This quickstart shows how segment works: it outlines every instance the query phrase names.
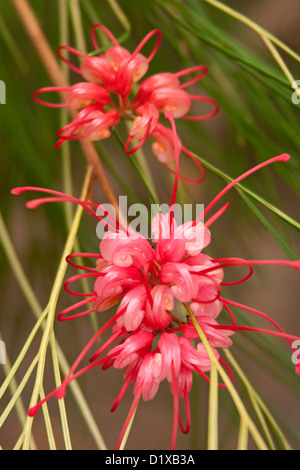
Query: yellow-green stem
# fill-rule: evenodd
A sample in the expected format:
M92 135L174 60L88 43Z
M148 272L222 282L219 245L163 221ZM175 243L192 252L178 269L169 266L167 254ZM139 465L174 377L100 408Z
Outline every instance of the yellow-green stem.
M43 380L46 357L50 335L52 330L56 306L58 298L62 285L67 265L65 258L72 250L82 214L83 209L80 205L76 211L71 228L62 256L51 294L50 296L48 313L45 328L39 350L39 360L37 370L36 378L30 402L30 408L36 405L41 388ZM28 449L33 419L32 417L27 416L25 427L23 449ZM89 186L92 171L91 167L89 167L85 178L81 195L82 201L86 198Z
M67 417L66 411L65 404L63 400L59 400L59 408L62 426L62 429L65 445L66 450L72 450L71 440L70 435ZM60 374L58 356L56 343L54 331L52 330L50 335L51 347L54 375L56 387L59 387L61 384L61 378Z
M4 410L1 416L0 417L0 428L2 427L6 419L11 411L15 405L15 404L23 390L31 375L34 369L38 362L39 357L37 354L35 357L28 368L21 381L15 393Z
M267 450L268 448L265 442L253 421L250 417L241 399L229 377L219 362L214 353L202 329L188 304L184 303L184 305L189 314L195 328L207 352L211 362L211 365L215 365L218 371L218 372L227 388L227 389L231 396L240 415L241 419L244 419L247 424L248 428L251 433L253 438L257 445L260 450Z
M129 20L127 16L125 14L116 0L108 0L108 2L111 8L115 14L119 21L122 25L124 27L125 31L131 29L131 25Z
M293 76L282 57L279 53L276 48L270 40L265 36L261 36L266 45L276 61L288 79L290 81L291 85L296 84L296 82ZM294 88L298 96L299 98L300 96L300 88L296 85L294 85Z
M266 37L279 47L296 60L300 63L300 56L294 51L272 34L244 15L240 13L226 5L216 0L202 0L213 6L226 13L237 20L243 23L259 34L260 36L264 36Z
M44 417L45 425L47 436L50 451L51 450L56 450L56 445L54 436L53 429L50 417L49 411L47 406L43 406L42 409ZM40 399L43 400L45 397L45 395L43 387L41 387L40 395Z
M218 450L218 372L216 366L212 363L210 374L209 402L208 407L208 439L207 450Z
M119 450L124 450L130 432L135 416L137 410L138 404L137 404L131 418L129 423L124 434L124 436L120 445Z
M0 390L0 399L2 397L15 374L23 360L27 352L27 351L35 336L46 316L48 311L47 307L42 313L36 324L27 339L19 355L14 364L11 368L6 378L2 384Z
M241 418L240 421L239 433L238 438L237 450L247 450L248 444L248 428L246 423L244 419Z
M270 423L273 427L274 431L275 431L282 442L285 449L290 451L291 447L278 425L272 416L270 412L262 400L249 381L235 359L232 353L228 350L224 351L227 358L241 379L249 394L250 398L254 399L256 403L260 408Z

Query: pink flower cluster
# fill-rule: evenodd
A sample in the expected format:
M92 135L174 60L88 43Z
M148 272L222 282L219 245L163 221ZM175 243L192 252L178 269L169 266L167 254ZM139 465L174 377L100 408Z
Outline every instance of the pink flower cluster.
M85 137L94 141L108 138L111 134L110 129L117 125L123 119L132 122L127 141L125 145L125 150L129 155L142 146L148 137L154 139L152 150L158 160L166 165L175 159L173 131L160 122L161 114L167 111L171 112L175 118L191 120L201 120L213 117L218 111L218 107L214 100L203 96L190 94L184 89L200 80L207 72L207 66L197 66L175 73L166 72L153 75L138 83L147 72L151 61L157 52L161 39L161 33L158 29L151 31L141 42L132 54L123 48L109 30L101 24L97 24L92 29L92 39L95 49L99 49L95 36L95 29L99 28L106 33L113 45L102 54L92 57L67 46L60 46L59 54L63 61L69 65L71 69L82 76L86 81L75 84L69 87L49 87L40 89L34 93L34 99L41 104L53 107L65 107L69 108L74 117L71 123L61 128L58 133L57 149L66 139L79 139ZM207 102L213 105L213 109L210 113L199 116L192 116L188 115L194 100ZM60 104L48 103L40 99L39 95L49 91L59 92L65 94L65 102ZM62 54L63 49L83 59L79 68L70 63ZM155 45L149 56L145 57L141 52L145 45L153 37L157 37ZM203 170L200 164L182 144L177 136L179 148L185 153ZM180 80L183 76L197 72L197 76L182 84ZM132 140L138 141L134 148L129 148Z
M82 317L94 311L104 312L117 304L116 312L94 336L80 353L60 387L52 392L28 412L31 416L35 415L40 406L53 395L59 398L63 397L70 382L89 370L101 365L104 370L110 368L123 369L124 383L112 406L112 412L116 409L130 384L133 383L134 403L129 413L118 442L119 447L140 397L148 401L154 398L162 381L168 380L173 398L174 411L171 449L175 447L178 424L184 433L189 431L191 420L188 394L191 390L194 372L209 381L206 372L210 371L211 363L208 353L200 339L196 327L197 323L205 335L215 356L232 376L230 370L217 351L230 347L232 343L230 336L237 331L254 331L286 338L292 348L292 340L297 338L284 332L272 318L260 311L222 296L222 287L246 282L251 277L254 265L284 265L300 269L300 261L270 260L247 260L236 258L212 258L202 252L211 242L210 226L229 208L228 202L204 222L204 218L233 186L244 178L270 163L289 160L289 155L280 155L258 165L227 185L206 207L203 213L193 221L177 226L172 209L165 215L159 213L152 220L152 237L150 241L112 219L110 228L101 242L99 253L71 253L66 260L73 267L84 269L86 273L73 276L65 282L65 289L68 293L85 298L59 313L58 320L63 321ZM30 187L14 188L13 193L18 194L28 190L45 192L55 196L28 201L27 206L33 209L43 203L58 200L76 202L82 205L99 220L103 220L92 208L98 204L77 200L60 192ZM264 318L274 326L275 330L238 325L231 308L232 306ZM83 277L96 277L93 292L80 294L69 289L72 283ZM225 268L244 265L249 271L241 280L224 282ZM95 344L98 338L112 326L110 338L89 358L89 364L77 370L78 366ZM73 259L77 257L90 257L96 259L95 267L80 266ZM179 411L179 400L182 396L184 400L186 413L186 426L184 426ZM220 324L217 320L221 312L228 316L228 322ZM73 311L90 303L93 307L77 313ZM298 363L296 373L300 372Z

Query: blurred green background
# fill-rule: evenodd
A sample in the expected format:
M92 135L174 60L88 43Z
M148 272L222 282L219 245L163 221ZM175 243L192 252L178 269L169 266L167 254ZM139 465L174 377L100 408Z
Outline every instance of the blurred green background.
M185 146L198 155L206 168L206 181L198 186L180 184L180 202L207 203L225 185L226 175L235 177L259 162L282 153L289 153L292 158L288 163L273 165L243 182L254 194L281 210L283 215L241 192L232 191L225 199L232 202L231 208L212 229L213 245L210 253L215 256L239 256L247 258L299 258L299 224L300 158L299 105L293 105L291 85L259 36L250 28L201 0L171 1L123 1L118 2L131 26L122 45L131 51L151 29L160 28L163 34L161 46L153 61L148 74L166 71L176 71L199 64L208 65L209 73L194 89L195 93L213 97L220 106L220 114L211 120L197 123L178 122L178 132ZM6 83L6 103L0 110L1 173L0 178L1 212L21 263L42 307L46 306L68 231L65 208L59 204L43 206L33 212L25 208L27 194L17 197L10 195L12 187L27 185L64 190L70 176L74 194L79 195L86 164L80 145L76 141L55 151L56 133L61 125L62 115L59 110L39 106L31 99L35 90L52 84L12 2L2 0L0 14L0 79ZM252 335L237 335L233 351L249 377L278 419L293 447L299 447L299 383L290 360L291 350L282 339L270 343L259 337L255 341ZM52 1L30 0L31 5L54 52L66 37L70 46L91 51L90 27L97 22L104 23L118 39L124 35L124 23L111 2L100 0ZM228 296L269 313L288 332L300 336L299 313L299 273L288 268L256 268L254 277L246 283L228 290ZM0 328L11 363L15 360L35 322L34 317L17 282L2 246L0 250L1 313ZM119 371L92 371L81 378L80 383L109 448L114 447L132 400L131 392L127 393L115 414L108 412L122 383ZM296 52L300 51L299 21L300 13L298 0L230 1L226 0L225 4L236 9L269 31ZM172 418L172 403L167 384L163 385L154 401L140 404L127 448L168 448ZM149 203L149 194L113 135L110 140L96 145L116 195L127 194L131 201ZM194 404L192 429L188 436L178 435L178 448L204 448L206 438L207 384L196 380L192 393ZM56 336L71 364L93 333L93 324L86 318L55 325ZM225 448L235 446L237 415L229 399L222 391L220 398L220 443ZM93 449L95 445L69 392L67 399L73 448ZM169 202L172 188L172 176L155 160L148 143L144 151L160 202ZM82 251L97 252L99 241L95 236L95 222L85 215L79 231L79 240ZM0 445L8 449L14 445L21 431L16 412L12 413L0 432ZM35 421L33 432L40 448L48 448L41 415ZM63 447L56 401L51 400L49 406L57 432L57 446ZM299 63L285 52L281 54L295 79L300 79ZM192 163L183 159L181 166L182 173L193 177L195 171ZM59 301L58 310L70 305L73 299L62 291ZM47 366L45 390L50 391L53 386L51 366ZM27 408L33 380L30 380L22 396ZM38 337L24 364L25 371L38 346ZM96 188L98 201L104 202L102 191ZM70 73L70 84L79 80L77 75ZM78 24L82 27L85 44L80 39ZM4 409L8 398L3 398L0 409ZM23 376L21 369L16 376L19 382ZM66 20L62 16L63 11L67 12Z

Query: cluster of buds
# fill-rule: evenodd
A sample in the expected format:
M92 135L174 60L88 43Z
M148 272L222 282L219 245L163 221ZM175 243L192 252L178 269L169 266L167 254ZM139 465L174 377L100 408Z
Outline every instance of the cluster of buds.
M212 118L218 111L218 106L214 100L208 97L189 94L185 89L194 84L206 75L208 70L206 66L197 66L175 73L164 72L153 75L140 82L148 70L149 64L157 52L161 39L161 33L158 29L151 31L141 42L132 54L121 46L109 30L101 24L96 24L92 29L92 39L95 49L99 49L95 36L95 29L99 28L106 33L113 45L106 50L104 54L89 56L68 46L60 46L59 54L63 61L68 64L71 69L82 76L86 81L75 84L69 87L49 87L40 89L34 93L35 102L52 107L64 107L69 108L73 117L72 122L62 127L58 132L58 141L54 147L58 148L65 140L85 138L95 141L108 138L111 134L111 129L118 125L121 119L128 121L130 129L128 138L125 144L125 153L130 154L135 152L144 144L148 137L153 138L152 151L159 161L168 166L175 158L173 131L160 122L162 114L170 111L176 119L195 120L202 120ZM214 108L207 114L196 116L188 115L194 100L207 102ZM54 91L64 94L64 102L59 104L48 103L40 99L41 94ZM201 170L201 178L194 182L199 182L203 177L203 169L199 163L177 137L177 144L180 150L195 162ZM75 66L66 59L63 54L65 50L78 56L82 61L79 68ZM155 46L147 58L140 52L152 37L157 37ZM181 78L187 75L196 73L196 76L181 84ZM137 142L134 147L130 149L132 140Z

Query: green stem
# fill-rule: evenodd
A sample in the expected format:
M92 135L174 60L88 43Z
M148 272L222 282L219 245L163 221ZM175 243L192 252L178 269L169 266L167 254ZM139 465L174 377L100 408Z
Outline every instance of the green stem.
M18 357L9 372L0 389L0 399L1 399L6 390L23 360L29 347L33 340L42 323L47 315L48 312L48 308L46 308L38 320L32 331L28 337Z
M56 445L53 430L51 421L49 411L47 406L43 406L42 409L44 417L45 425L47 436L49 446L49 450L56 450ZM40 393L40 398L42 401L45 397L45 395L43 387L42 386Z
M128 439L131 428L134 420L138 405L139 401L136 406L126 429L126 431L123 438L119 448L119 450L124 450L126 443ZM135 400L135 398L134 397L133 404Z
M16 401L15 408L17 414L21 425L23 429L23 427L26 419L26 410L21 397ZM11 363L6 350L5 362L3 365L3 370L6 377L10 374L11 368ZM12 397L17 393L18 386L17 381L15 377L12 377L9 383L9 387ZM33 434L31 437L31 442L30 447L32 450L36 450L37 448ZM0 332L0 340L2 340L2 336Z
M85 43L82 22L80 7L77 0L71 4L69 0L58 0L60 32L60 40L61 44L68 44L69 40L68 3L71 12L77 48L85 53ZM69 195L73 195L72 172L71 159L70 142L66 141L60 150L61 152L62 160L63 192ZM67 228L69 231L73 215L73 209L71 204L67 202L64 204L65 208L66 222ZM63 107L60 112L60 127L65 126L68 122L69 112ZM64 63L61 63L62 71L65 76L67 81L69 82L70 74L68 66ZM86 278L82 278L81 281L84 293L89 291L89 284ZM97 331L97 319L93 313L90 317L94 330ZM74 248L76 252L81 252L80 246L78 240L76 239Z
M216 0L202 0L204 1L228 14L232 17L245 24L256 32L261 36L265 36L266 37L279 47L296 60L300 63L300 56L294 51L272 34L244 15L231 8Z
M209 402L208 413L208 441L207 450L218 450L218 372L216 366L212 364L210 372Z
M63 400L59 400L59 408L62 426L63 435L64 439L65 445L66 450L72 450L71 440L70 435L67 417L66 411L65 404ZM52 356L54 375L56 387L59 387L61 384L61 378L60 374L58 356L55 335L52 329L50 337Z
M246 423L244 419L241 418L240 421L239 433L238 438L237 450L247 450L248 444L248 428Z
M2 427L6 419L11 411L15 405L16 402L21 394L31 375L38 362L39 358L39 355L37 354L31 363L23 377L15 393L11 399L0 417L0 428Z
M13 271L22 290L28 302L36 316L39 317L41 309L34 292L29 283L19 260L5 225L1 212L0 213L0 239L2 243L5 252L10 263L10 266Z
M76 211L71 228L62 256L49 301L49 308L45 328L39 350L39 360L37 370L36 378L30 402L30 407L34 407L36 405L42 385L44 374L46 356L50 335L53 327L56 305L63 281L67 265L65 261L66 256L71 252L79 226L83 210L83 209L80 205ZM32 417L27 416L26 422L24 428L25 430L23 448L25 450L29 448L30 435L33 421ZM86 198L88 191L92 170L89 166L85 179L81 196L82 201Z
M69 0L69 4L71 15L76 41L76 45L77 49L81 51L82 53L86 53L87 48L86 50L85 36L83 30L82 24L81 13L79 4L78 0Z
M202 329L193 313L188 304L185 303L183 304L188 312L201 341L207 352L211 362L211 365L215 365L218 372L227 388L227 389L230 394L241 417L245 422L255 442L260 450L268 450L267 446L253 421L250 417L242 401L229 377L219 362L214 353Z
M151 202L156 205L159 205L158 199L155 191L149 182L146 175L144 173L140 166L139 162L136 160L135 155L131 156L132 155L128 155L127 157L134 168L141 178L148 192ZM115 129L114 133L120 146L124 152L124 143L119 133Z
M115 15L124 28L125 31L131 30L131 26L130 22L128 18L116 0L108 0L108 2Z
M248 392L250 397L257 403L265 415L282 442L283 445L286 450L291 450L290 445L284 436L281 430L268 409L262 400L252 386L230 351L224 350L225 354L228 359L238 374L245 386Z

